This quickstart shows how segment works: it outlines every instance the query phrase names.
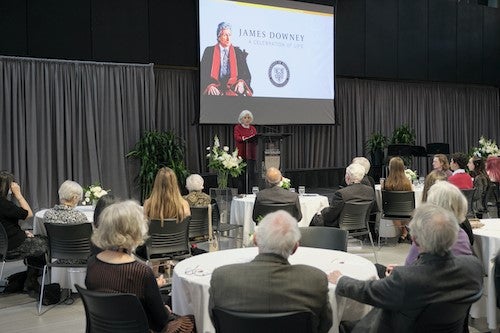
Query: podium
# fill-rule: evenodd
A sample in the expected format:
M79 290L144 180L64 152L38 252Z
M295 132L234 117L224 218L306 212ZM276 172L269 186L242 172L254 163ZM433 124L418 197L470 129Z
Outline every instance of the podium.
M289 133L267 132L269 133L257 133L249 142L257 142L257 151L256 162L253 170L247 169L246 179L247 181L247 193L250 193L251 186L257 185L261 189L266 187L265 178L266 171L268 167L275 167L283 172L285 170L285 166L281 158L281 153L283 149L282 141L293 134ZM257 184L249 184L250 176L251 171L256 177Z

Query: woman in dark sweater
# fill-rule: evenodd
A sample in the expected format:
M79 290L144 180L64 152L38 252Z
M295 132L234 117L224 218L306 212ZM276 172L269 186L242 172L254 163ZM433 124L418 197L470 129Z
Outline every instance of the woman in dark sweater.
M99 227L92 237L93 244L104 250L89 260L85 282L88 289L106 292L125 293L133 293L138 297L147 315L150 329L156 332L190 332L195 331L193 316L177 317L163 304L159 289L151 268L143 263L137 261L131 254L138 245L142 244L147 231L147 224L144 218L142 209L135 201L126 201L119 203L115 203L104 209L100 216Z

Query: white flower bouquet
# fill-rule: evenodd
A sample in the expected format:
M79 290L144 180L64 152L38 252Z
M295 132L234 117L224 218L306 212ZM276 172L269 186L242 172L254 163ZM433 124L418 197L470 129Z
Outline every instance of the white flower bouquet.
M238 156L238 150L236 149L230 153L228 145L221 147L219 140L217 134L214 138L214 143L212 147L207 147L208 152L207 157L209 162L208 165L209 168L217 170L218 174L218 182L219 188L223 188L227 187L227 178L229 174L233 177L237 177L243 172L246 165L242 158Z
M500 150L497 145L495 141L490 139L487 139L483 136L482 135L479 141L479 147L474 147L473 150L473 155L477 157L487 158L489 155L498 156L500 155Z
M282 178L282 179L278 185L284 189L290 189L291 185L291 182L289 178L283 177Z
M84 199L82 203L83 205L94 204L103 196L109 193L110 192L109 188L108 190L104 190L101 186L99 182L96 183L88 186L84 188Z
M410 181L414 181L415 180L418 178L418 175L416 171L409 169L405 169L404 171L405 175Z

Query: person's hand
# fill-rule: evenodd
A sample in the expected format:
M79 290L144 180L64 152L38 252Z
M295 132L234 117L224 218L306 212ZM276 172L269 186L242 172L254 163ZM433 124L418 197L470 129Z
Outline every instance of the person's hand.
M21 195L21 190L19 184L15 183L17 182L12 182L11 185L11 190L13 195L17 198Z
M385 275L386 277L390 275L392 272L394 268L395 267L398 265L394 264L389 264L386 269Z
M328 274L328 280L330 283L337 284L337 283L339 279L342 275L342 273L340 271L336 270Z
M156 278L156 280L158 287L162 287L167 284L167 280L165 279L163 274L162 274Z
M29 232L31 231L25 230L25 233L28 238L33 238L34 237L33 233Z
M242 81L238 81L235 86L234 91L239 94L243 94L245 90L245 87L243 82Z
M217 87L215 85L211 84L207 89L207 94L209 95L213 95L217 96L221 95L221 93Z

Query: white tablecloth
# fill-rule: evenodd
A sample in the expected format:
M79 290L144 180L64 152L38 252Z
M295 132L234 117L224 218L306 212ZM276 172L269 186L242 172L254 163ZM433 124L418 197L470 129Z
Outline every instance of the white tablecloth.
M483 290L483 297L471 307L471 316L475 318L486 316L489 329L494 330L497 326L497 318L496 295L494 282L493 261L494 258L500 249L500 219L496 218L497 219L485 219L479 220L485 225L481 228L473 229L474 237L474 250L478 257L482 262L487 276L484 283Z
M86 268L63 268L55 267L51 269L51 283L59 283L62 288L72 288L73 293L78 291L74 287L75 282L81 286L85 285L84 281L86 273ZM35 214L33 228L33 233L36 235L40 235L47 236L46 229L45 229L43 216L48 209L42 209ZM86 216L89 223L93 223L94 207L92 206L77 206L75 209L83 212Z
M180 315L194 314L198 333L215 332L208 311L210 279L212 275L200 276L186 274L186 270L192 269L196 267L206 272L211 272L216 268L227 264L249 262L257 255L258 251L257 247L252 247L212 252L192 257L177 264L174 269L172 283L173 312ZM289 259L291 264L307 264L318 268L327 273L337 269L346 275L362 280L377 279L377 274L375 266L369 260L353 254L337 251L304 247L300 247ZM333 313L333 324L329 332L338 333L338 326L341 320L356 320L361 318L370 311L371 307L340 296L335 295L336 285L329 284L329 298Z
M46 236L47 234L44 225L44 217L43 219L45 212L49 209L43 209L35 213L33 228L33 233L36 235L41 235ZM75 209L80 211L85 214L85 215L90 223L93 223L94 207L92 206L79 206L75 207Z
M255 199L255 195L251 194L241 198L237 197L234 197L231 204L230 223L244 226L243 227L243 232L245 243L249 235L253 233L255 226L252 217L253 210ZM310 221L317 212L324 208L329 206L328 197L315 194L307 194L299 196L300 206L301 204L302 219L298 222L299 227L304 227L309 226Z

